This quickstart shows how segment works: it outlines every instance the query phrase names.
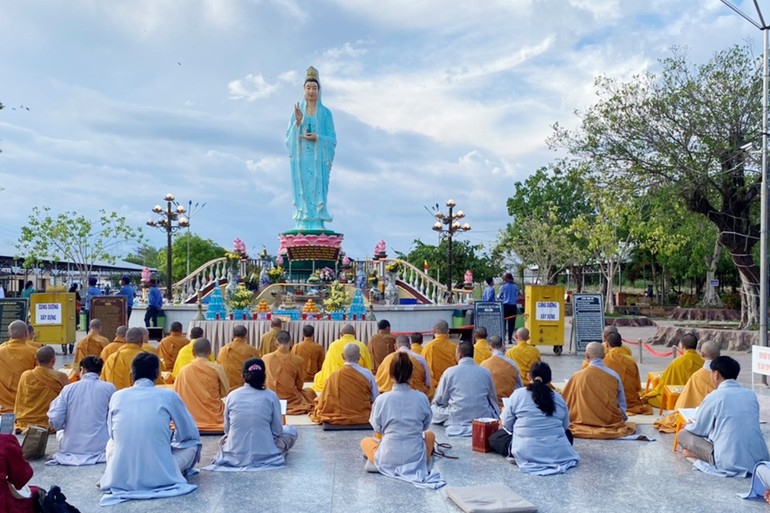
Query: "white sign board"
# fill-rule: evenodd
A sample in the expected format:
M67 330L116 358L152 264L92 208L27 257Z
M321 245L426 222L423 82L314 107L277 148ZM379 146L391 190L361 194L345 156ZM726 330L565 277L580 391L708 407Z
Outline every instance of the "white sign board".
M752 372L757 374L770 376L770 347L766 347L755 345L752 348Z
M543 301L535 303L535 320L540 321L560 321L560 303L555 301Z
M62 325L62 303L36 303L35 320L35 325Z

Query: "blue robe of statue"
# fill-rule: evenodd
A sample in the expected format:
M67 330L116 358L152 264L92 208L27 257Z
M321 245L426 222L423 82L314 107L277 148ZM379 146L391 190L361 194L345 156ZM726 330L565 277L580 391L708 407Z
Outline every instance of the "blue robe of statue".
M324 223L333 220L327 209L327 200L330 172L333 162L336 144L336 136L331 111L322 104L319 90L316 115L308 116L306 109L306 102L302 102L301 107L303 118L300 126L296 127L295 116L292 115L286 134L286 143L290 153L291 171L295 227L299 230L325 230ZM299 134L315 133L318 137L317 141L304 140Z

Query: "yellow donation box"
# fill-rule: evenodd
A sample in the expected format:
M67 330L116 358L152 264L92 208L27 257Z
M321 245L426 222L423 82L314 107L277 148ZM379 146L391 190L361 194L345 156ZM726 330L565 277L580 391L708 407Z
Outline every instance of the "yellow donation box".
M36 333L36 341L45 344L61 344L74 343L76 338L76 324L75 320L76 310L76 297L74 293L53 291L55 292L35 293L30 296L30 319Z
M535 345L549 345L553 346L554 353L558 355L562 353L564 341L564 302L565 290L564 286L538 285L526 285L525 292L525 327L530 331L530 344Z

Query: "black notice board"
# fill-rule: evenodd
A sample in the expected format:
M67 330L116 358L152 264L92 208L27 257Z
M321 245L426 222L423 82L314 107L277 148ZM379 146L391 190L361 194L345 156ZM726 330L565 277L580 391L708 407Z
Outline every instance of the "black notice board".
M488 338L494 335L499 337L504 340L504 333L503 310L502 302L476 302L474 306L474 327L482 327L486 328Z
M0 300L0 343L7 341L9 339L8 328L9 324L16 320L21 320L27 323L28 317L28 300L16 298L5 298Z
M576 345L577 352L584 352L588 343L593 342L602 342L603 332L605 324L603 308L603 298L601 294L574 294L572 297L573 309L573 327L575 335Z

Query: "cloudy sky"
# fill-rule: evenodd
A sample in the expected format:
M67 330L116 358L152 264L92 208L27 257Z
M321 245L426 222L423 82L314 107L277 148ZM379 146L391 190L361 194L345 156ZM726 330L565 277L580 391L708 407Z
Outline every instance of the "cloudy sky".
M687 46L692 62L704 62L717 50L748 41L761 51L761 33L716 0L487 0L469 1L421 0L0 0L0 100L7 106L0 114L0 244L13 244L34 205L93 214L101 208L117 211L139 227L168 191L182 202L207 203L192 219L193 231L228 248L237 236L255 253L264 244L275 253L278 233L293 228L288 160L283 138L295 102L300 100L305 69L312 64L320 70L324 103L333 111L338 141L329 194L329 209L335 219L328 227L345 234L344 248L354 258L369 256L375 243L383 238L391 250L409 251L412 240L437 241L426 207L453 197L473 227L467 239L490 245L508 219L505 204L514 184L557 157L544 144L554 122L574 127L574 111L592 103L594 76L607 75L626 79L657 66L673 45ZM144 228L150 243L161 248L166 240L159 230Z

